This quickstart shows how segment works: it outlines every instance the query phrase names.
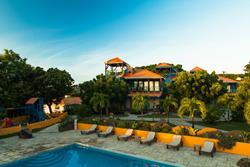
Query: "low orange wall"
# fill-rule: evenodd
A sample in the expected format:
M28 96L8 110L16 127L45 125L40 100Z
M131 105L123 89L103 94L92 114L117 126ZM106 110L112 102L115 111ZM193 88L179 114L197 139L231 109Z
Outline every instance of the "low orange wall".
M16 133L20 132L21 128L20 124L19 126L17 126L6 128L0 128L0 136L2 136Z
M207 141L211 141L215 143L216 151L228 153L237 154L246 156L250 156L250 143L246 143L236 142L236 144L232 149L228 150L229 149L224 149L224 150L218 147L217 142L218 144L218 140L217 139L205 138L194 136L182 136L183 145L186 147L194 148L194 144L198 144L202 146L203 146L204 142ZM167 143L171 142L174 134L164 133L156 133L156 137L158 142ZM149 131L135 130L134 129L134 134L137 136L143 137L147 136L148 132ZM90 124L78 123L78 128L79 130L83 130L87 129L92 125ZM123 128L115 128L114 132L115 132L116 135L120 135L125 133L127 129ZM107 126L99 125L98 128L100 130L104 130L108 127Z
M28 129L30 130L44 128L50 126L59 122L64 118L67 116L67 112L66 112L62 114L56 118L52 118L48 120L37 122L31 124L27 124Z

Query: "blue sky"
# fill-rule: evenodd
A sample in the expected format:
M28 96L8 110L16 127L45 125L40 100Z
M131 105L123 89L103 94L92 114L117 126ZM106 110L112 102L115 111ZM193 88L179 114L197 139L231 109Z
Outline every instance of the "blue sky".
M168 62L176 64L182 64L185 70L189 70L195 66L199 66L206 69L210 72L214 70L219 73L223 71L230 73L239 73L243 72L244 65L250 61L250 1L246 0L146 0L37 0L0 0L0 48L1 52L4 48L12 49L28 59L28 62L35 66L40 66L46 69L50 67L57 67L69 71L77 83L91 79L98 74L104 72L104 61L114 57L120 57L133 66L137 66L162 62Z

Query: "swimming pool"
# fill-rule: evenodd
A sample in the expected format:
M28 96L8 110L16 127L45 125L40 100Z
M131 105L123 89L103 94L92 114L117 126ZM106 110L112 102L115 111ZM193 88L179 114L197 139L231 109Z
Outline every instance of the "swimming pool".
M86 146L77 144L73 144L67 146L43 152L34 156L20 160L15 161L4 165L0 165L2 167L180 167L180 165L173 164L154 161L140 157L129 155L127 154L114 152L90 146Z

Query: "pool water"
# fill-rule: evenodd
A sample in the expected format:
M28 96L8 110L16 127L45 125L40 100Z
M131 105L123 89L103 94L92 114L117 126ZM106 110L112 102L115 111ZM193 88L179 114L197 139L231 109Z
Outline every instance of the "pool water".
M179 165L153 161L139 157L133 156L126 154L108 151L94 147L84 146L76 144L72 144L74 145L70 145L56 149L44 152L34 156L24 159L15 161L8 164L2 165L2 167L178 167Z

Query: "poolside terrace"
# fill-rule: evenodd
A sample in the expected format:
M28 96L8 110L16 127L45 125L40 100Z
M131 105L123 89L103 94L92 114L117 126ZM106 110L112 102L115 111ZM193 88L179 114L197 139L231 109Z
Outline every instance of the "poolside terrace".
M74 131L74 130L62 132L58 132L58 125L54 125L34 134L34 138L30 139L20 139L16 136L11 137L0 140L0 165L4 163L29 156L40 152L49 149L59 147L64 145L71 144L76 142L95 146L106 149L111 150L142 156L152 159L162 161L175 163L183 165L189 167L232 167L236 166L237 161L243 156L216 152L214 159L209 156L198 156L192 149L183 147L178 151L170 149L166 149L164 144L160 143L156 143L150 146L144 145L139 144L133 140L127 142L117 141L116 137L114 136L106 138L98 138L96 134L89 135L85 136L81 135L79 131Z

